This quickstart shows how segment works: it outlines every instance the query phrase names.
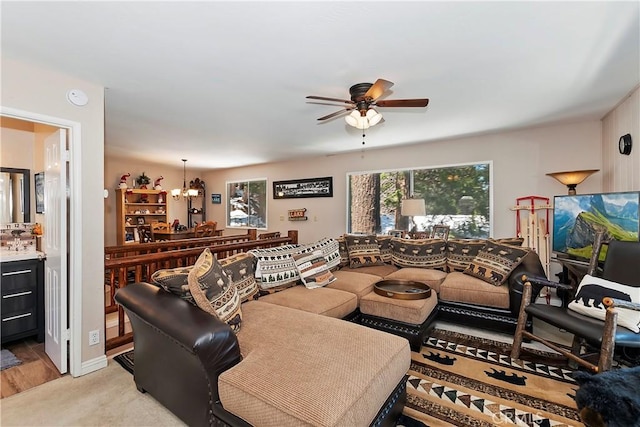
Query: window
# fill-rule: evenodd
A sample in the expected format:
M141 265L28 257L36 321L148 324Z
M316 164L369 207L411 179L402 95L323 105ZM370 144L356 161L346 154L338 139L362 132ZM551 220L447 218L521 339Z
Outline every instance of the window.
M388 233L392 230L430 231L436 225L446 225L450 227L449 237L468 238L487 238L490 233L490 162L418 169L348 174L348 231L354 233ZM401 201L407 198L424 199L426 215L413 217L402 216L400 210Z
M230 228L243 227L263 229L267 229L267 182L265 178L258 180L248 180L232 182L227 182L227 222L226 226Z

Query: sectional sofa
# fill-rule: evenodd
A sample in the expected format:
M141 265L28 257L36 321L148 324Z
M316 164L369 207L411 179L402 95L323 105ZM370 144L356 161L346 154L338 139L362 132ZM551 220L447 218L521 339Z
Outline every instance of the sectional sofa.
M382 236L346 236L336 239L325 239L306 245L289 245L246 253L218 261L206 249L194 266L155 272L152 284L142 283L127 286L116 293L115 300L125 309L134 330L135 380L138 388L151 394L189 425L306 425L335 426L395 425L405 401L405 378L410 362L410 341L415 348L415 336L421 339L437 317L461 321L478 326L480 318L488 327L511 330L520 303L522 284L517 278L523 274L545 276L539 260L532 251L498 241L445 241L437 239L410 241ZM381 278L418 280L428 283L434 292L432 312L422 324L402 324L386 318L388 327L364 323L361 306Z

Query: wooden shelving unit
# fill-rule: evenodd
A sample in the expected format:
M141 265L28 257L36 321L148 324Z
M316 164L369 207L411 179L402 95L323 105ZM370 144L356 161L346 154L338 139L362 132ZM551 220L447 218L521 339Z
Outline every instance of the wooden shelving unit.
M166 192L161 190L139 189L116 189L117 198L116 202L117 208L117 244L120 245L139 242L139 235L137 231L138 226L149 226L154 222L168 222Z

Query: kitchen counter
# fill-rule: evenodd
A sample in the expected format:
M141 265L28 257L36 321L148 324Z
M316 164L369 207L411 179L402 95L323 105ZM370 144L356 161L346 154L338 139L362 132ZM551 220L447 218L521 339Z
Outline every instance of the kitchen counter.
M0 253L0 262L7 262L27 260L34 259L45 259L47 255L43 252L37 251L18 251L2 250Z

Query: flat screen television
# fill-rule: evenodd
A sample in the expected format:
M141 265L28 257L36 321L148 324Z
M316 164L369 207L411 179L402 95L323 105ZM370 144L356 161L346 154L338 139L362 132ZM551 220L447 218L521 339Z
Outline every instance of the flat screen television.
M629 241L639 241L639 216L640 192L614 192L610 193L586 194L558 196L554 197L552 249L559 257L566 257L574 259L590 259L593 250L592 246L596 230L604 228L610 236L618 240ZM604 260L606 251L600 254L600 260Z

